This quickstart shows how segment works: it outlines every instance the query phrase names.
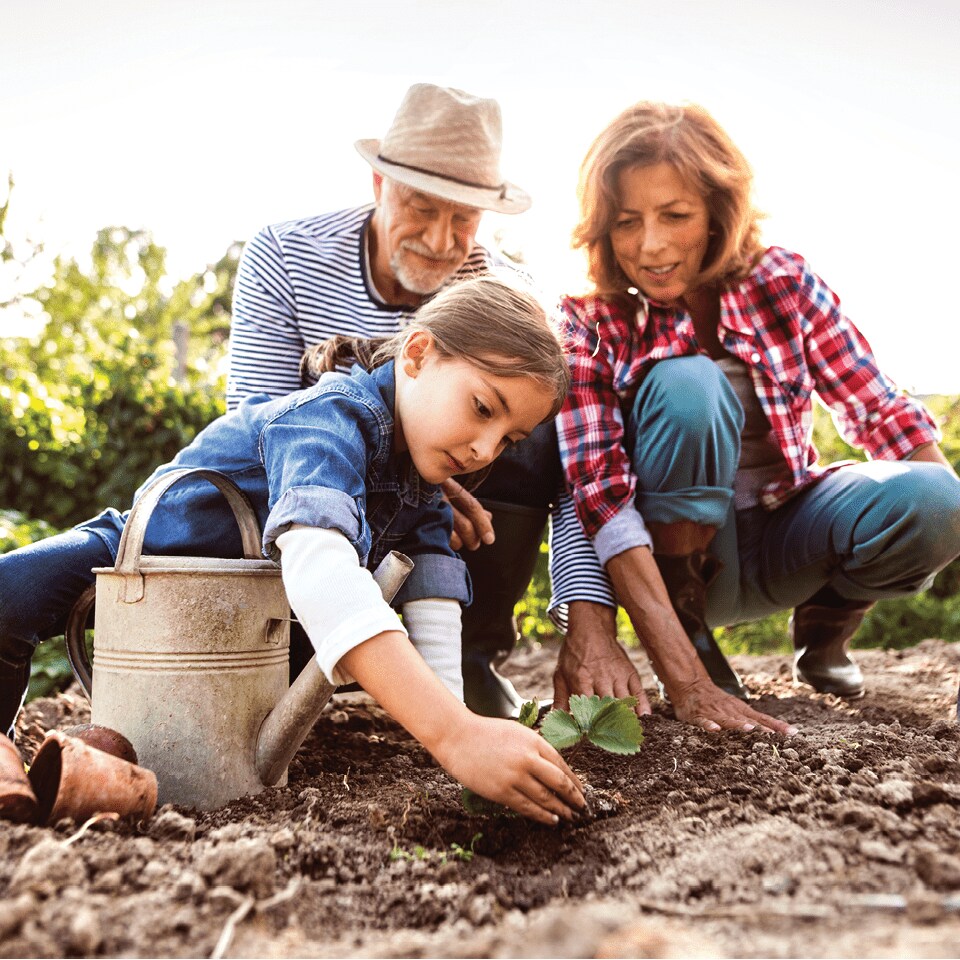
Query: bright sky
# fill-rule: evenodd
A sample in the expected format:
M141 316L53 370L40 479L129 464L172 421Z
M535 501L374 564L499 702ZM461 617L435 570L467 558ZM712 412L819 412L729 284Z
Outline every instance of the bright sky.
M85 250L99 227L116 224L151 228L178 274L192 273L218 258L231 240L248 238L264 224L364 202L370 198L369 169L352 147L355 139L382 136L409 84L427 80L499 99L504 113L504 175L534 194L533 210L519 217L485 217L485 231L502 228L549 291L580 289L583 259L569 251L578 164L594 136L620 109L641 98L700 101L726 126L754 165L758 202L768 213L766 240L800 251L835 290L887 369L904 386L920 392L960 392L956 301L930 293L953 287L960 205L960 18L955 0L782 0L497 0L467 3L454 0L99 0L0 0L0 172L14 171L16 221L56 249Z

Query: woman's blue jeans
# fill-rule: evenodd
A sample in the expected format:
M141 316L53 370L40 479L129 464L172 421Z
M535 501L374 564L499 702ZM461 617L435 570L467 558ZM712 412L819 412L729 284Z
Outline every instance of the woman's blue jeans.
M719 528L709 549L724 565L708 592L707 621L713 627L759 618L798 605L829 583L842 597L859 602L913 594L928 587L934 575L960 553L960 480L940 464L903 461L875 461L839 468L770 512L761 507L737 511L733 507L733 481L739 458L743 408L723 373L708 357L698 356L665 360L651 368L626 415L628 449L638 480L636 503L645 520L664 524L684 520Z

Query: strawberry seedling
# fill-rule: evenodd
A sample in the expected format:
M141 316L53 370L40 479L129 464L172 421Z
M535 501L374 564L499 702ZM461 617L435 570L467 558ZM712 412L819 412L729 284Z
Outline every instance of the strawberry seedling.
M635 697L622 698L572 695L570 699L570 712L554 708L544 719L540 731L546 740L558 750L581 746L585 740L608 752L625 755L637 754L643 739L642 727L633 709L637 702Z
M633 709L637 702L635 697L622 698L576 695L571 695L569 712L557 708L550 711L542 721L539 732L558 751L573 748L571 756L581 749L584 742L589 742L610 753L629 755L637 753L643 740L642 727ZM481 796L468 788L462 790L462 803L470 814L513 815L504 807ZM535 699L523 704L518 719L524 726L533 727L539 714L539 702Z

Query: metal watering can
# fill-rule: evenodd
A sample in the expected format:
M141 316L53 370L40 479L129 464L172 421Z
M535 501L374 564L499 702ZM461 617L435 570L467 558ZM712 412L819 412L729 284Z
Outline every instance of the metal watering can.
M92 722L117 730L132 742L142 766L155 772L159 785L159 801L208 810L271 786L285 784L287 767L336 688L325 679L314 657L291 686L288 677L290 611L278 564L262 558L258 520L246 496L224 475L212 470L180 469L162 475L145 490L129 514L113 568L95 568L96 580L72 609L66 629L67 652L77 678L92 705ZM162 495L187 476L207 479L226 497L241 530L244 560L141 555L147 524ZM393 551L373 575L389 603L414 565L402 554ZM85 626L95 598L94 662L91 670L85 644Z

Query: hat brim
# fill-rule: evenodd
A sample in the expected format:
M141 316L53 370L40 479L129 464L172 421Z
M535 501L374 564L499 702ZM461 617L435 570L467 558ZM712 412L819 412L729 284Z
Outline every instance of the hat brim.
M531 197L522 189L507 181L499 188L488 188L472 186L437 175L413 169L389 162L379 156L380 141L373 138L355 141L355 149L375 170L392 179L418 190L456 203L504 214L519 214L531 207Z

